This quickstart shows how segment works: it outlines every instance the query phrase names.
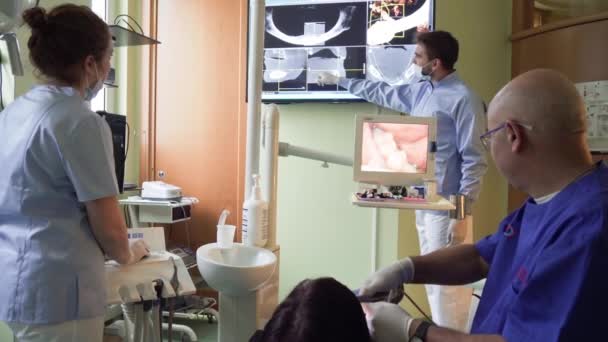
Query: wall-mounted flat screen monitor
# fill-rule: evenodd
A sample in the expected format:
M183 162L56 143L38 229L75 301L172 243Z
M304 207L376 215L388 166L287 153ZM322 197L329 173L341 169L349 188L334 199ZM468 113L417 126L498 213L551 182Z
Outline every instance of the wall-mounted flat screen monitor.
M435 178L435 173L436 117L418 117L395 115L358 115L356 119L355 144L355 151L353 168L355 181L362 183L384 185L416 185Z
M412 61L415 49L415 36L419 26L432 30L434 25L434 0L385 0L381 1L301 0L266 0L263 69L263 89L262 98L264 102L337 101L353 101L362 100L336 85L318 86L317 81L318 74L325 70L344 77L383 81L393 85L405 84L404 74Z

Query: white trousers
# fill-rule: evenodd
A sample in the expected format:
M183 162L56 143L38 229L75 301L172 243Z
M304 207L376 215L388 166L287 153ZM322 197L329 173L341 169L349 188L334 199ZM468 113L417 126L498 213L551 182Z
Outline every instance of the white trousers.
M425 285L433 321L440 326L446 327L466 332L468 316L472 294L472 289L460 286L451 286ZM428 211L416 211L416 225L419 238L421 255L430 253L439 249L452 245L472 241L472 216L467 217L466 232L454 232L455 236L465 236L464 241L452 241L452 232L449 232L450 218L446 216L441 216Z
M102 342L103 338L104 320L104 316L100 316L94 318L68 321L57 324L50 324L46 325L38 324L24 324L5 322L11 329L16 338L16 342L80 342L84 341L89 342Z

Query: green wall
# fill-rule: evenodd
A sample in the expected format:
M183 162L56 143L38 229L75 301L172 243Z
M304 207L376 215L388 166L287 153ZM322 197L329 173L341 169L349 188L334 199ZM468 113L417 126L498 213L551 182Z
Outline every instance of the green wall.
M351 287L357 287L371 270L372 209L355 207L350 202L350 196L356 189L356 184L352 180L352 168L338 165L323 168L320 162L294 157L280 157L279 162L277 216L277 237L281 248L280 297L284 297L293 286L303 279L309 277L332 276ZM355 114L376 112L375 106L368 104L306 104L308 105L281 105L280 141L295 145L352 157L354 136L353 119ZM397 210L379 210L379 230L383 240L397 242ZM397 244L386 244L381 251L381 259L390 260L396 258Z
M352 168L334 165L326 169L321 167L321 163L295 157L279 159L277 236L281 249L280 298L284 297L298 282L307 277L332 276L352 288L357 288L372 269L372 231L373 209L356 207L350 204L350 194L357 189L352 179ZM507 0L470 0L464 1L436 0L436 29L451 31L460 42L460 57L456 67L461 77L487 102L510 78L510 44L511 2ZM280 140L292 144L352 157L354 140L354 115L361 113L376 113L377 107L369 104L293 104L281 106ZM376 265L380 267L402 257L419 253L413 211L379 209L377 223L378 236ZM490 161L490 167L486 176L480 198L474 209L475 240L492 232L501 218L506 214L507 200L507 186ZM411 289L416 301L426 303L423 288L419 286Z

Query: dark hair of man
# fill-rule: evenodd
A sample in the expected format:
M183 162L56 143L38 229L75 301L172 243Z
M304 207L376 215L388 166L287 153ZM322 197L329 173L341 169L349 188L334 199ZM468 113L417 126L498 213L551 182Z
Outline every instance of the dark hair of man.
M71 84L79 82L83 73L81 65L88 55L92 55L99 63L109 47L110 34L107 24L88 7L68 4L55 7L48 14L44 8L36 7L26 10L23 14L23 19L31 28L32 33L28 41L31 62L44 76Z
M434 59L436 58L442 61L443 66L448 70L453 70L455 64L458 59L459 49L459 43L449 32L443 31L435 31L431 32L424 32L417 35L417 43L424 46L428 55L429 59Z
M351 290L332 278L320 278L311 280L305 280L299 283L276 309L263 331L259 331L251 338L250 342L308 342L312 341L321 342L347 341L352 342L370 342L371 340L361 305Z

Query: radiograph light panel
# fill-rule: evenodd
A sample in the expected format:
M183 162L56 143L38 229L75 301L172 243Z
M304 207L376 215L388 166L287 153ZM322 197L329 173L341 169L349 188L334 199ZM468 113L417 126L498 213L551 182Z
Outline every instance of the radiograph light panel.
M307 49L266 49L264 54L263 91L306 91Z
M313 5L275 6L266 8L265 35L265 48L280 48L304 46L308 47L317 46L354 46L366 44L366 2L352 2L350 3L328 3Z
M263 84L263 100L282 100L281 94L285 94L285 100L294 99L298 100L313 99L344 99L353 100L358 99L339 86L318 86L317 79L320 71L330 71L340 76L386 82L392 85L400 85L405 83L404 73L410 65L415 47L415 35L418 26L432 27L433 0L390 0L378 1L336 0L266 0L265 46Z
M383 81L394 86L406 84L405 77L405 73L412 62L416 45L384 45L382 46L370 47L367 49L366 78L372 81Z

